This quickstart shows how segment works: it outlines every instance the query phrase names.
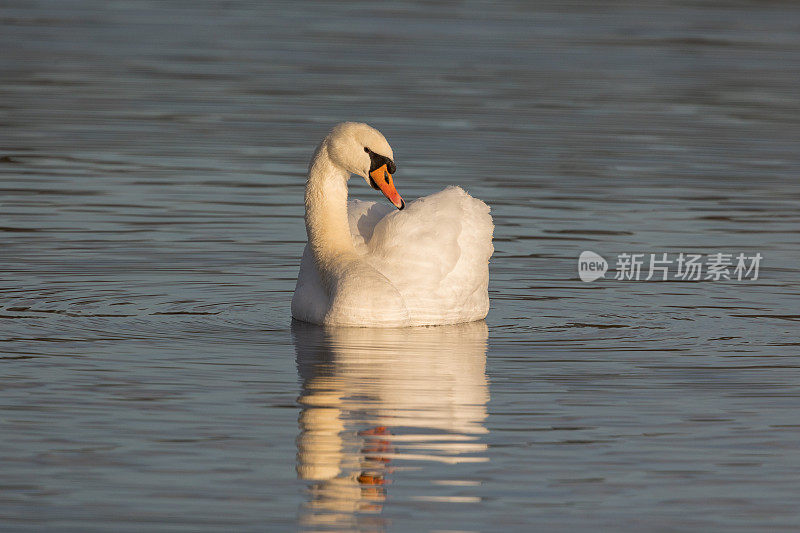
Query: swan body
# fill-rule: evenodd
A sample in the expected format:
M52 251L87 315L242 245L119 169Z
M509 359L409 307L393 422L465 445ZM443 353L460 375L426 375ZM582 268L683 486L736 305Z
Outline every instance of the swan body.
M463 323L483 319L488 311L488 260L493 252L492 239L493 225L488 206L459 187L449 187L442 191L406 204L395 189L390 172L394 171L393 152L382 134L365 124L345 123L336 126L318 147L310 164L305 199L308 242L304 251L292 304L292 316L298 320L325 325L371 327L398 327ZM380 189L398 210L384 204L347 199L347 181L351 174L358 174L376 189Z

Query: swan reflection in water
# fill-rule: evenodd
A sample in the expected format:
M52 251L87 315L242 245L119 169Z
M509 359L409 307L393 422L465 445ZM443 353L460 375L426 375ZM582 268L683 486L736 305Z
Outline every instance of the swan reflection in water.
M301 383L297 468L299 478L310 481L309 499L303 511L302 525L314 527L342 527L364 525L359 517L380 512L390 490L387 486L403 469L433 461L448 464L488 461L481 436L489 431L483 426L489 394L485 372L487 327L484 321L450 326L392 329L352 328L326 328L293 320L292 331ZM473 501L477 499L450 497L420 496L416 499L435 501ZM428 484L456 484L460 482L430 479Z

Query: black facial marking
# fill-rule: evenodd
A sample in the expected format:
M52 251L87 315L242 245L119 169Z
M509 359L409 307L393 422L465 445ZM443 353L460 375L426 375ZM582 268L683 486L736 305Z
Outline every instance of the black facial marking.
M389 173L394 174L396 170L395 164L392 160L387 157L375 153L365 147L365 151L369 154L371 162L370 169L370 173L385 164Z

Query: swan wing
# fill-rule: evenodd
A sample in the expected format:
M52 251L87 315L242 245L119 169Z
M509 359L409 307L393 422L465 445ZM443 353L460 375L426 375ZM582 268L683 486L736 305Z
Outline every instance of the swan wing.
M483 202L472 197L459 187L449 187L441 192L410 202L404 210L396 211L390 206L373 202L351 201L348 207L351 231L357 250L364 254L366 260L387 278L403 297L413 322L419 324L464 322L484 318L488 309L488 261L493 251L492 239L493 225L488 206Z

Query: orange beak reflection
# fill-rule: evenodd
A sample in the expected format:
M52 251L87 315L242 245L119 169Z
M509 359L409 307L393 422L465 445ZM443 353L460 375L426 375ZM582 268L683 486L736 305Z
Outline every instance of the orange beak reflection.
M388 171L386 164L385 164L369 172L373 187L379 189L392 203L396 207L401 211L405 206L404 201L395 188L393 183L392 176Z

